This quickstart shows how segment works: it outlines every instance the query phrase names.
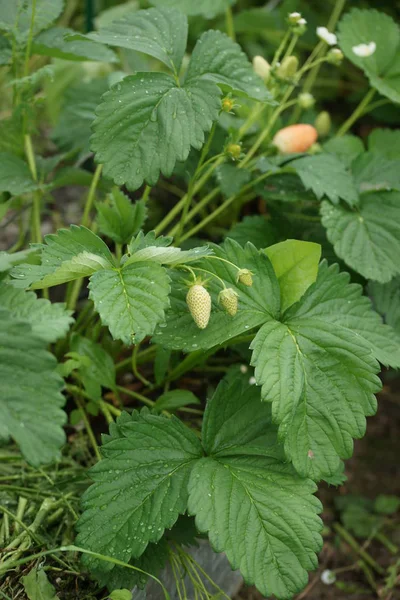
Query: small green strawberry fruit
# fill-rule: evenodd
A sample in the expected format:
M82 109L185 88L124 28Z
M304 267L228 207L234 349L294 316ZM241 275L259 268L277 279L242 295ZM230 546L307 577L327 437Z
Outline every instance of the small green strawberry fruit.
M218 301L224 309L226 313L232 316L236 315L238 308L238 294L231 288L226 288L220 292L218 297Z
M205 329L207 326L210 318L211 310L211 296L204 286L199 284L194 284L189 290L186 297L186 302L190 312L197 326L201 329Z
M237 281L249 287L251 287L253 284L252 272L250 270L246 269L239 269L238 273L237 274Z

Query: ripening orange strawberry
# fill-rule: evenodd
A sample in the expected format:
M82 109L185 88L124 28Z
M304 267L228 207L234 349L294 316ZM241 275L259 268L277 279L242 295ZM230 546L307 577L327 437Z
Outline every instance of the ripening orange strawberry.
M307 151L316 141L318 137L317 130L313 126L306 124L296 124L283 128L277 132L273 139L273 143L278 149L281 154L288 154Z

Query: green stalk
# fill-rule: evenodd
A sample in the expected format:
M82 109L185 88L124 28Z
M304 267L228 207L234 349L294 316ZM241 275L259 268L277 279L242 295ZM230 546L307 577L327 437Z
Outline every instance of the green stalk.
M25 77L29 75L29 61L31 53L32 42L33 38L33 32L34 24L36 9L36 0L32 0L32 9L30 25L25 55L23 75Z
M41 243L42 239L41 230L41 199L42 193L37 189L33 194L33 199L31 217L31 241L34 243ZM30 170L33 180L37 182L38 179L35 159L31 136L28 134L24 136L25 146L25 152Z
M74 396L74 400L77 406L81 413L85 426L87 433L94 451L97 459L100 461L102 459L91 425L86 413L85 409L78 395Z
M234 27L233 16L231 6L229 0L225 0L227 1L227 6L225 12L225 18L227 35L234 41L236 40L235 35L235 31Z
M335 136L339 137L343 136L362 115L363 115L365 110L374 96L376 92L375 88L371 88L350 116L342 125Z
M282 53L291 35L291 29L289 28L286 32L280 43L280 44L275 54L271 64L271 68L274 68L279 60Z
M384 569L364 550L360 546L352 535L343 527L339 523L335 523L333 527L339 535L359 556L379 574L384 574Z

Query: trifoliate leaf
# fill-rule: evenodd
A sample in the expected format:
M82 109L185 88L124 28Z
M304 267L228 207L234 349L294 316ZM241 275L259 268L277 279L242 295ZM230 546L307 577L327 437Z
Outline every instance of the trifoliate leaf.
M110 355L106 352L102 346L80 335L73 334L70 347L72 351L89 359L87 367L82 361L79 368L81 379L86 389L90 395L101 398L101 386L114 390L116 386L116 377L114 361Z
M400 31L398 26L390 16L377 10L362 10L354 8L343 16L339 24L339 31L338 35L340 47L347 58L364 71L371 84L375 88L383 95L388 97L394 102L400 102L399 50L400 44ZM354 52L353 48L361 44L367 44L375 42L376 50L369 56L359 56Z
M29 322L32 328L32 332L38 337L49 343L53 343L66 334L73 321L72 311L66 310L65 305L61 303L52 303L48 300L43 298L39 299L33 292L26 292L3 283L0 283L0 306L9 310L14 317L20 320Z
M96 160L104 164L104 175L112 178L117 185L124 185L133 190L139 188L145 179L150 186L157 182L160 172L167 176L171 175L177 161L186 161L191 147L200 149L204 141L204 132L210 130L212 124L217 118L220 105L219 96L221 92L215 84L205 81L200 82L194 81L184 87L178 87L169 75L162 73L138 73L125 78L103 96L103 100L96 110L97 116L93 124L92 149L96 154Z
M22 577L21 579L26 595L29 600L59 600L58 596L56 595L54 586L50 582L44 570L33 567L28 575Z
M272 101L271 96L260 77L256 75L248 59L239 46L228 35L216 30L209 30L202 34L194 48L185 79L185 85L192 81L207 80L216 83L229 90L246 95L261 101Z
M321 255L321 246L315 243L296 240L287 240L264 249L271 262L279 282L281 301L281 312L283 312L290 306L300 299L311 284L316 280L318 272L318 266Z
M390 160L399 159L400 155L400 130L383 129L375 128L368 137L368 150L384 157Z
M187 506L187 483L193 464L203 454L200 443L194 434L174 416L170 419L141 412L119 418L110 435L106 437L102 447L103 458L89 473L94 483L83 495L83 513L78 523L78 545L126 562L143 554L149 542L159 542L166 528L171 528L180 514L185 513ZM104 573L112 571L115 566L111 563L105 563L86 555L83 562L92 569L101 568Z
M33 42L32 52L36 54L69 60L85 60L107 62L116 62L117 58L113 51L101 44L92 40L67 39L76 32L72 29L61 27L53 27L43 32L36 37Z
M55 461L60 457L60 449L65 441L63 426L67 417L62 409L65 399L61 392L63 381L56 371L56 360L46 349L46 342L34 333L29 323L16 319L10 311L0 308L0 377L2 384L0 391L0 413L1 433L12 437L20 447L25 459L34 466Z
M306 189L311 189L318 198L328 197L333 203L337 204L341 198L351 206L357 203L358 199L358 193L351 176L341 161L332 154L325 153L296 159L290 163L290 167L295 168Z
M385 322L395 330L400 337L400 277L396 277L386 284L380 284L376 282L370 282L368 288L369 292L372 297L373 303L376 309L384 318Z
M108 197L108 201L97 205L97 221L100 231L117 243L122 244L127 244L131 239L133 235L137 234L143 225L146 218L147 212L146 204L142 199L134 203L118 188L114 188Z
M216 178L223 194L228 197L236 195L241 191L242 187L250 181L251 177L251 173L245 169L240 169L231 164L226 163L217 167L216 172Z
M285 452L300 475L309 477L317 481L325 476L331 476L339 467L340 458L348 458L353 452L353 438L362 437L365 432L366 417L376 412L376 400L374 396L381 386L376 374L378 366L367 343L346 329L317 318L299 318L295 315L290 315L290 319L283 323L275 321L265 323L258 332L251 345L253 352L251 363L255 368L256 381L262 385L262 398L272 404L273 421L280 424L280 434L284 440Z
M222 261L211 258L205 258L196 265L199 269L203 268L220 277L228 288L232 288L238 295L239 309L234 317L226 314L218 305L217 298L222 286L214 277L210 277L207 286L213 300L211 316L208 326L203 330L199 330L193 321L186 303L187 287L183 280L182 274L171 274L173 281L171 297L171 307L166 316L166 324L162 324L156 331L154 341L165 347L184 350L188 352L200 349L208 349L216 345L221 344L240 334L246 333L279 314L279 285L269 259L248 243L244 249L234 241L228 239L221 247L210 245L216 256L232 262L239 267L249 269L253 274L253 285L248 287L237 282L237 269Z
M390 325L395 326L392 321L387 325L383 324L382 319L372 308L370 300L363 295L363 290L360 285L351 283L349 274L345 272L340 273L338 265L328 266L324 260L320 266L316 284L309 288L299 305L293 306L287 316L291 316L322 319L340 327L344 327L367 342L375 358L385 365L400 369L400 344L398 336ZM397 300L393 298L393 306L398 306ZM384 287L374 283L373 286Z
M188 27L187 20L183 13L163 4L163 7L129 12L120 19L114 21L98 32L90 35L92 39L111 45L138 51L158 59L171 69L174 73L178 74L186 47Z
M361 192L374 190L378 191L381 190L385 191L390 190L400 190L400 175L398 167L398 160L390 160L381 154L366 152L354 159L352 166L352 171L356 185Z
M145 337L152 334L157 324L164 320L164 311L169 303L168 295L170 290L169 279L164 268L156 263L148 261L129 264L117 269L109 269L98 271L91 276L89 286L91 297L104 325L108 326L114 339L120 339L127 345L140 342Z
M109 88L107 78L102 78L87 82L82 82L68 87L63 100L63 106L52 134L52 139L60 149L68 151L74 149L78 149L85 153L89 151L89 141L91 133L91 125L95 116L95 110L100 102L102 96Z
M0 0L0 30L4 30L10 32L15 38L19 44L25 44L29 36L31 26L33 1L31 0L14 0L10 3L9 0ZM56 20L61 13L63 9L64 4L63 0L36 0L33 28L33 36L37 35L41 30L47 28L52 22Z
M236 0L150 0L152 5L166 7L168 6L173 7L188 15L203 15L206 19L211 19L226 10L228 1L230 5L235 4Z
M191 391L182 389L178 389L174 390L171 390L159 396L153 408L159 412L164 410L173 412L179 408L194 404L200 404L199 399Z
M14 195L18 195L33 191L38 188L38 184L33 179L27 163L19 157L7 152L0 152L0 192L8 192Z
M253 215L242 218L244 219L233 226L226 236L234 240L242 246L245 246L246 242L250 242L257 248L265 248L277 242L278 236L271 223L268 219L260 215Z
M333 206L327 202L321 203L321 220L327 231L327 237L334 247L336 255L341 258L352 268L366 278L386 283L395 275L400 273L400 263L398 259L400 252L400 192L376 192L363 194L356 209L351 210L343 206Z
M348 134L341 137L334 137L327 141L323 146L324 151L335 156L348 168L350 168L351 164L356 157L364 152L364 146L361 139L353 135Z

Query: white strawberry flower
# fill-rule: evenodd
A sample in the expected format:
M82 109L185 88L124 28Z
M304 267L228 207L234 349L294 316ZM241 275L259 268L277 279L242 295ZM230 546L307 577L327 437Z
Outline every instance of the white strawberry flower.
M302 17L301 18L301 13L297 12L293 12L288 14L288 19L289 23L293 25L297 24Z
M337 44L337 38L335 34L330 32L329 31L326 27L317 27L316 31L319 38L324 41L329 45L332 46L336 44Z
M305 18L301 18L297 21L297 25L304 25L304 27L307 23L306 19Z
M363 58L371 56L376 50L376 42L372 41L368 43L362 43L358 45L352 47L352 50L355 55L359 57L363 57Z

